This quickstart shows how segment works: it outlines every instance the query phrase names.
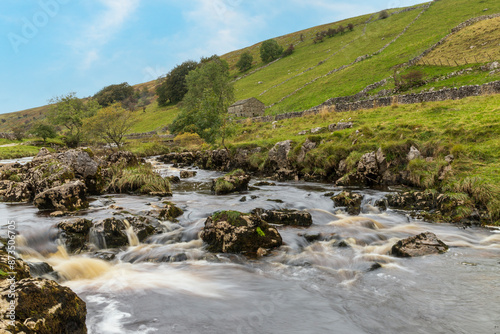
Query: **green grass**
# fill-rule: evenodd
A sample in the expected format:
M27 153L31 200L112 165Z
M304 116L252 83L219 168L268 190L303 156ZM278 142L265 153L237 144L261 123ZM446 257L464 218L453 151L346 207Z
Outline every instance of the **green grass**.
M423 187L442 187L446 185L455 185L448 190L467 192L475 201L491 206L491 212L500 212L500 204L498 200L500 193L500 95L488 95L455 101L434 102L337 113L330 113L280 121L274 130L271 123L238 124L235 132L239 134L228 140L230 146L233 150L239 147L256 147L271 148L276 142L291 139L294 143L294 151L298 151L308 136L298 136L299 131L307 130L320 126L325 127L332 123L350 120L354 122L353 128L331 133L315 135L314 140L322 142L317 148L309 152L303 165L304 172L328 175L328 171L342 160L346 160L349 168L355 168L357 162L363 154L382 148L389 161L401 162L408 152L411 145L416 146L425 157L431 157L434 161L417 160L406 166L397 165L410 171L418 184ZM444 163L444 157L452 153L455 157L452 170L441 183L438 179L439 172ZM480 193L484 185L489 185L487 195Z
M40 148L40 147L36 146L20 145L16 146L8 147L0 147L0 159L12 159L26 157L30 156L34 156L39 152Z

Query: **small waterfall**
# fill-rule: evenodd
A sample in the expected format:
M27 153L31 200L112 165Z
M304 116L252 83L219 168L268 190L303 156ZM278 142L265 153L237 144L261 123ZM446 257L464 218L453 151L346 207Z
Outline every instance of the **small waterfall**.
M96 229L95 227L91 227L89 233L89 242L94 245L99 249L106 249L107 247L105 237L103 232L101 231Z
M133 230L133 228L128 221L129 220L123 219L124 225L126 226L126 230L125 230L128 240L130 246L138 246L139 244L139 240L137 235Z

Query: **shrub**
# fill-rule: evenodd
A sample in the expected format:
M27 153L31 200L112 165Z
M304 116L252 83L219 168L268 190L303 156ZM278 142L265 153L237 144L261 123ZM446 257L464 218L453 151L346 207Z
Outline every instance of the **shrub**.
M200 146L204 143L203 139L196 133L184 133L177 135L174 139L174 143L179 146L181 147L188 148L192 148Z
M114 85L110 85L105 87L93 96L101 106L105 107L110 105L114 103L123 101L128 98L133 96L135 90L128 83L124 82L124 83Z
M337 30L332 28L329 28L327 31L327 36L330 37L330 38L335 36L337 32Z
M282 53L283 53L283 49L273 38L262 43L261 47L260 48L260 55L263 62L267 63L279 58Z
M323 36L319 35L315 37L313 41L314 43L315 44L323 42L323 38L324 40Z
M337 28L337 32L341 34L345 32L345 27L341 25Z
M395 86L398 91L404 91L413 88L421 86L426 83L425 82L424 77L424 73L418 70L414 70L404 75L399 76L394 74Z
M387 10L382 10L384 11L381 11L379 15L379 19L385 19L389 17L389 12L388 14Z
M253 60L253 56L248 52L246 52L242 54L239 60L236 64L236 67L241 71L239 72L243 72L251 68Z
M351 23L350 22L347 26L347 29L351 31L353 31L354 27L355 26Z

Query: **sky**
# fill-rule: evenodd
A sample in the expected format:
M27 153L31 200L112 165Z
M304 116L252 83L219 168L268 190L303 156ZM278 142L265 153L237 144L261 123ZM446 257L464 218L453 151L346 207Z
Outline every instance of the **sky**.
M132 85L153 80L166 73L186 60L199 60L201 56L219 55L249 46L264 40L315 26L390 8L403 7L425 2L421 0L361 0L357 1L333 0L107 0L0 0L0 114L27 109L47 104L50 99L73 92L79 97L91 96L107 85L127 82Z

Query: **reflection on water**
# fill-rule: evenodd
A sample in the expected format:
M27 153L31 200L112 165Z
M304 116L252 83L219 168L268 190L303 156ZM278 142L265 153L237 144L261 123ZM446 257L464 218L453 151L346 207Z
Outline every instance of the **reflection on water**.
M130 246L120 251L112 262L106 262L83 255L68 256L55 238L54 225L62 219L41 215L32 206L25 204L0 204L0 215L17 220L25 258L46 261L54 267L61 279L87 302L88 312L87 325L90 333L420 333L493 333L500 324L500 272L499 267L500 231L480 228L461 229L448 224L432 224L409 219L404 215L390 211L380 213L372 204L387 193L370 190L357 190L365 195L362 214L355 218L339 211L324 193L341 191L331 185L300 182L277 182L275 186L260 186L258 191L214 197L209 190L210 179L222 175L216 172L198 170L197 175L174 186L174 196L171 200L185 211L178 222L163 222L166 232L140 243L128 227ZM266 209L281 208L306 209L312 214L314 224L309 228L278 227L286 245L258 260L248 260L241 256L208 254L198 236L206 217L215 211L228 209L248 212L258 207ZM446 254L409 259L400 259L387 255L396 240L430 230L451 247ZM78 214L89 219L100 219L113 216L116 207L123 207L134 214L160 204L157 197L118 195L111 200L102 196L89 210ZM178 175L179 171L156 163L164 176ZM105 249L97 235L92 241ZM281 199L283 203L272 202L268 199Z

